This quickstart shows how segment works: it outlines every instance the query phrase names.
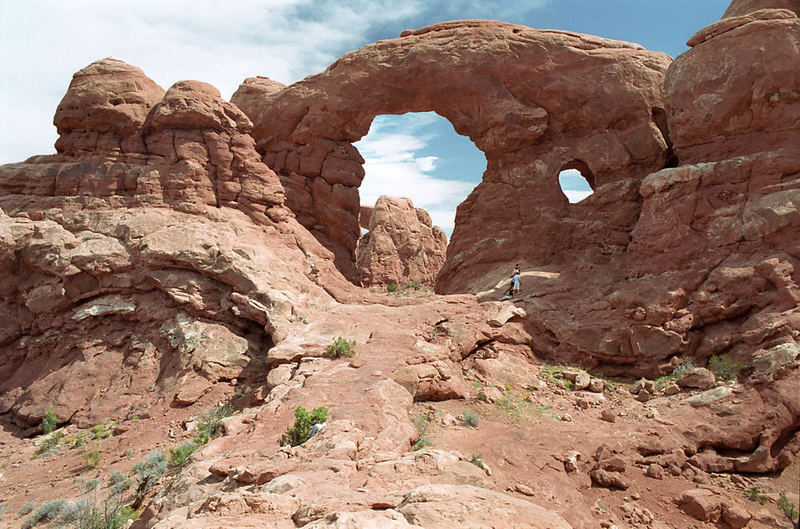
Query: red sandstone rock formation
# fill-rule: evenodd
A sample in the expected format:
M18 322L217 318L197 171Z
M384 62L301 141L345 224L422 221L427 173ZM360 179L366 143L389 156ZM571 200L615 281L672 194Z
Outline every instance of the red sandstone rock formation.
M446 234L437 226L433 226L430 216L424 209L415 208L410 199L381 196L371 210L368 224L369 230L359 241L357 252L357 265L362 286L394 284L400 286L415 282L425 286L432 286L445 258L447 243Z
M488 157L484 180L459 209L454 235L437 288L442 292L474 291L486 273L498 265L519 259L539 264L561 262L583 252L594 253L599 240L621 252L638 213L637 187L641 177L664 166L669 142L658 127L663 110L662 79L670 58L628 43L557 31L538 31L522 26L486 21L448 22L404 34L402 38L382 41L347 54L322 73L306 79L262 100L260 109L248 109L263 161L278 173L287 191L287 203L302 224L337 255L337 265L351 280L356 278L354 251L358 237L358 187L363 177L362 158L351 144L365 135L375 115L433 110L450 120L457 132L469 137ZM557 175L566 166L582 167L595 192L590 206L570 206L559 189Z
M726 114L722 77L694 85L696 102L681 92L703 60L712 64L720 49L738 53L729 37L740 32L742 47L768 41L785 51L798 33L790 11L770 11L736 15L698 34L693 50L676 59L667 75L668 113L657 110L664 59L623 43L491 23L447 23L357 51L302 87L364 67L371 78L393 80L392 60L418 66L419 80L432 72L413 60L435 57L468 73L493 71L475 51L441 57L430 42L460 43L459 30L499 46L508 45L521 55L536 41L561 63L532 63L537 76L501 87L478 75L475 89L512 90L515 96L484 99L509 112L486 114L492 125L450 107L450 119L472 131L492 158L486 180L459 210L459 219L474 217L488 226L462 237L492 236L453 262L473 290L508 278L508 249L532 244L518 234L541 234L548 224L564 226L521 251L523 293L511 303L479 302L471 295L406 299L373 295L348 285L332 266L333 258L284 207L281 184L254 151L248 118L202 82L179 82L156 100L140 71L107 59L82 71L67 95L59 154L0 167L0 410L19 423L34 426L49 406L73 429L116 418L120 439L98 445L116 470L130 470L121 453L190 440L187 405L199 413L236 388L256 407L223 421L224 436L205 446L166 478L158 500L146 500L142 521L159 529L262 526L283 527L446 527L473 522L586 529L617 524L687 527L687 518L662 499L678 490L677 500L691 516L759 527L776 523L724 496L720 489L740 486L714 473L774 473L797 460L800 396L798 200L800 153L782 134L793 130L735 84L734 98L752 111L742 123ZM359 176L340 170L359 158L347 146L357 134L333 137L334 155L318 156L318 130L339 131L369 123L376 108L352 104L343 115L330 92L317 92L301 122L280 124L294 134L277 149L287 199L321 235L340 220L349 227L354 187L323 180ZM569 360L618 374L666 374L687 355L699 363L722 352L745 365L739 381L687 394L659 395L652 380L650 402L610 385L607 393L573 391L538 365L541 358ZM10 437L2 423L0 451L13 454L16 473L0 477L0 498L9 498L9 513L29 499L53 499L53 488L70 489L62 470L81 467L79 453L58 453L68 463L32 459L34 444ZM594 177L595 195L578 206L557 205L550 176L576 155ZM276 446L298 406L328 405L332 415L322 432L297 448ZM796 104L780 79L780 61L763 66L750 81L774 83L781 114L794 117ZM410 451L423 433L408 420L411 411L435 420L436 447ZM582 71L606 81L613 98L589 82L565 93L558 73ZM438 427L456 407L484 413L479 431L463 426ZM270 111L292 115L298 85L265 95ZM357 341L354 359L327 359L324 348L338 335ZM489 220L517 206L524 229L499 230ZM665 163L667 126L676 130L679 166L652 172ZM721 97L709 116L719 131L684 116ZM567 102L599 101L601 114L558 106L556 91ZM130 94L131 108L94 95ZM654 493L622 497L605 485ZM246 110L263 126L256 96ZM549 95L528 113L530 93ZM547 147L555 150L537 163L527 157ZM593 379L582 372L573 374L577 389ZM319 166L323 178L293 176ZM328 192L341 205L321 209ZM514 422L528 410L536 420ZM100 118L117 105L124 112Z
M231 97L231 102L241 109L248 116L254 115L263 104L264 98L281 90L286 87L281 83L262 76L254 77L246 78L245 80Z

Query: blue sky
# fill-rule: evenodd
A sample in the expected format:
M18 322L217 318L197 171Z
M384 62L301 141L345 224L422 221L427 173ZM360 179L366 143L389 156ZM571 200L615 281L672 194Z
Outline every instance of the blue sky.
M699 29L717 20L728 6L729 0L536 0L495 2L472 0L238 0L232 3L215 0L29 0L17 2L4 0L0 2L0 163L19 161L32 155L52 153L56 134L51 118L75 71L108 55L140 67L165 89L178 80L197 79L214 84L227 99L246 76L264 75L288 84L320 71L344 53L380 39L397 37L402 31L452 19L489 18L545 29L562 29L635 42L674 56L686 50L685 41ZM457 137L447 121L434 115L416 114L399 117L378 117L360 146L367 161L367 175L361 189L364 204L375 200L377 193L411 197L416 205L430 210L435 222L451 232L454 208L480 180L486 161L466 138ZM432 201L437 192L443 199Z

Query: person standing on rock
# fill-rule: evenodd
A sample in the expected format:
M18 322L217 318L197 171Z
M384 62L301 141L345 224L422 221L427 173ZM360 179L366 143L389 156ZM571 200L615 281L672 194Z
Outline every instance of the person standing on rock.
M513 293L519 293L520 289L520 281L521 271L520 266L521 265L517 264L514 270L514 274L512 276L512 281L511 279Z

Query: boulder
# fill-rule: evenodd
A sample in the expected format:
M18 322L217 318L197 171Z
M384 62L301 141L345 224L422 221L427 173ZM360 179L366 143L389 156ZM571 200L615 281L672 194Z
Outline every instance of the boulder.
M75 73L67 91L58 106L53 120L60 136L56 144L57 151L72 154L97 148L129 152L144 152L144 144L138 135L149 112L164 96L164 90L145 75L143 70L109 57L93 63Z
M429 215L425 210L414 207L410 199L381 196L375 204L369 217L369 231L363 235L358 244L356 264L361 282L363 286L396 284L401 287L410 284L432 286L436 276L444 262L447 244L446 236L438 226L433 226Z
M716 381L714 373L707 369L703 368L695 368L687 371L676 381L677 385L684 388L693 388L706 390L714 387Z

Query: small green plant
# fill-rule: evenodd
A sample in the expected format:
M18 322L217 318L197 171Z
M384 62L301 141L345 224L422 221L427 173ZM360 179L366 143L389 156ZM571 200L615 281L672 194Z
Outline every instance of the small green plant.
M475 428L477 428L479 424L479 419L476 413L469 410L464 410L461 415L462 422L468 426Z
M394 283L391 283L386 286L387 293L395 293L399 291L399 289L398 285Z
M97 467L99 463L100 457L99 451L95 449L96 450L91 450L83 452L83 457L85 465L88 469L93 469Z
M473 454L470 460L471 463L474 464L480 468L485 470L486 467L483 458L482 454Z
M29 529L40 523L53 521L58 517L66 502L62 499L58 499L47 502L34 511L22 524L21 529Z
M298 406L295 411L295 421L293 426L289 428L281 437L279 443L282 446L297 446L302 444L308 440L311 436L309 432L313 425L326 422L328 417L328 408L321 406L313 409L310 415L304 407Z
M145 496L152 487L163 475L167 471L166 458L165 453L154 450L148 456L145 460L134 465L131 469L130 473L136 484L135 493L135 498L132 507L135 510L139 508Z
M353 357L355 354L355 349L356 341L354 340L350 341L340 336L339 335L331 344L326 347L326 355L332 358L347 357Z
M113 431L114 423L104 422L104 423L93 426L90 431L90 435L92 440L101 440L109 438L113 435Z
M13 209L8 213L9 217L16 217L22 210L22 209L18 207Z
M421 283L419 280L415 280L417 281L410 282L405 285L404 285L403 289L406 290L419 290L421 287Z
M72 448L82 448L84 445L84 439L81 437L76 437L72 442Z
M58 448L58 444L63 435L61 431L50 433L50 436L44 439L39 446L39 447L34 455L34 459L35 458L46 456L51 454L55 452Z
M6 504L4 503L0 503L0 520L2 520L3 516L3 514Z
M798 516L798 512L796 506L788 500L787 495L785 491L781 491L779 494L779 498L777 502L777 505L782 511L788 520L794 524L794 527L797 527Z
M488 398L484 391L482 389L478 391L477 398L480 401L484 402L488 402Z
M222 432L222 419L233 415L236 411L233 404L229 403L219 404L214 407L201 418L198 423L197 432L194 441L197 444L206 444L210 440L219 436Z
M183 465L191 454L198 448L198 445L193 442L189 441L176 448L170 448L170 456L168 462L169 466L175 467Z
M44 434L49 434L53 432L57 427L57 418L51 407L45 413L42 419L42 427Z
M22 516L26 515L30 513L34 510L36 506L36 502L27 502L21 506L17 512L18 516Z
M417 431L418 435L418 439L412 447L413 450L419 450L428 446L433 446L428 436L431 421L425 414L418 414L411 419Z
M768 498L760 493L759 488L754 486L747 490L747 497L750 501L757 502L762 505L763 505L767 502Z
M709 360L709 368L714 374L717 380L728 382L737 381L739 374L744 368L744 364L733 360L726 354L714 355Z

